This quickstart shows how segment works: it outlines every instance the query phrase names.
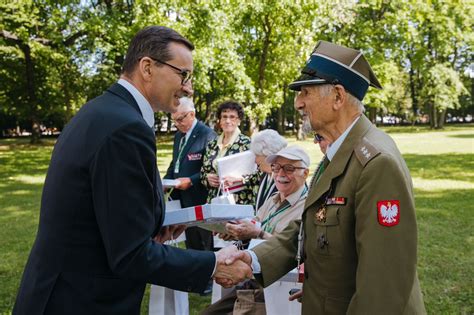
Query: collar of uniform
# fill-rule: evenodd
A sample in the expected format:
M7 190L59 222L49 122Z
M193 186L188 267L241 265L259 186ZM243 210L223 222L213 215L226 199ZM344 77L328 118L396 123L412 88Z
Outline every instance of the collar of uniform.
M139 91L135 86L126 80L122 79L119 79L117 83L123 86L128 91L129 91L136 101L138 105L144 119L147 124L150 128L153 128L155 123L154 114L154 113L150 104L146 99Z
M326 155L329 161L332 161L333 158L342 144L352 128L360 118L360 116L358 116L352 123L333 143L329 145L327 150Z
M280 192L276 193L275 197L272 197L275 199L273 199L276 204L280 204L284 202L286 199L291 206L292 207L301 199L303 190L305 189L305 184L303 184L299 189L285 198L285 200L281 201L280 196Z
M186 136L186 142L188 141L194 129L197 124L197 119L195 118L191 127L186 133L185 138Z

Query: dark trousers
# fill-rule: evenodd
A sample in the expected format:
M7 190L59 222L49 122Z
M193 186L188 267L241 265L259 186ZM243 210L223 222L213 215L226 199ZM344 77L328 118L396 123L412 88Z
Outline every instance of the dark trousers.
M212 232L198 227L190 227L185 230L186 240L186 249L204 250L211 251L213 250L213 237Z

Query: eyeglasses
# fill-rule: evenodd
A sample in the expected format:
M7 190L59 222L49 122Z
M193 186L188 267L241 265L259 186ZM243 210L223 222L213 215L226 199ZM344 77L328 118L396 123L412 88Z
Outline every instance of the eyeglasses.
M182 115L182 116L172 120L176 123L182 123L184 120L191 112L187 112L186 114Z
M239 118L238 116L230 115L229 116L225 115L221 115L221 118L219 119L224 121L228 119L232 121L234 121Z
M271 163L271 168L272 172L277 173L281 170L282 168L285 173L290 174L294 172L295 172L296 169L307 169L304 167L299 167L289 164L281 165L277 163L273 163L272 165Z
M166 65L179 72L179 74L182 78L181 85L185 85L190 79L191 81L192 75L191 71L184 69L179 68L163 61L150 57L153 60L158 63L160 63Z

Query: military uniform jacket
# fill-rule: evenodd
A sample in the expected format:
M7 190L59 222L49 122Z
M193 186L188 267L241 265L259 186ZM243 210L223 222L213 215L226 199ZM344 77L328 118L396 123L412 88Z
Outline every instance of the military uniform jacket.
M303 287L302 313L310 314L424 314L425 310L416 271L417 253L417 231L411 177L404 161L393 140L383 132L374 127L366 117L362 116L354 126L319 180L310 190L305 206L302 221L295 221L278 236L255 248L262 270L257 277L266 287L296 266L297 240L300 225L303 221L305 277ZM327 208L324 216L320 211L323 205ZM397 205L397 216L391 205Z

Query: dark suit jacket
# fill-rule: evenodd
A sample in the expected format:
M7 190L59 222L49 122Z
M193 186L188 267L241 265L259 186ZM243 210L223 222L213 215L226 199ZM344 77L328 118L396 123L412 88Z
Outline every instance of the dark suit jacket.
M179 169L179 173L174 173L175 164L178 158L180 141L186 135L179 131L175 134L173 149L173 158L167 171L165 178L172 179L183 177L190 177L192 185L188 190L182 190L174 189L172 195L173 200L181 200L182 207L188 207L196 205L201 205L206 203L207 195L207 190L200 180L200 172L206 147L208 142L217 137L216 133L202 122L198 121L191 134L184 148L180 158Z
M64 129L55 146L43 191L38 233L23 275L13 314L138 314L146 282L179 290L200 292L204 289L214 268L215 258L214 253L185 250L154 243L152 239L161 226L164 216L163 194L156 163L156 147L154 132L145 122L135 101L130 93L120 85L115 84L102 95L84 105Z

